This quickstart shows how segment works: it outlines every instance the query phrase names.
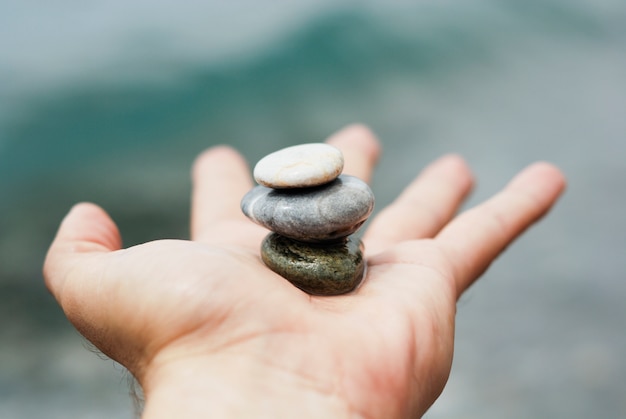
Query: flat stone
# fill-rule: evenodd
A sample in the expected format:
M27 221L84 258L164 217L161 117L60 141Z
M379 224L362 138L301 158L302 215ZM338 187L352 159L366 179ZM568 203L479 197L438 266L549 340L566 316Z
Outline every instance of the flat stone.
M372 212L374 205L374 195L366 183L353 176L341 175L331 183L313 188L276 190L262 186L256 186L243 197L241 204L242 212L253 221L279 234L305 242L325 242L339 240L357 231Z
M330 182L337 178L343 169L344 160L340 150L327 144L321 143L310 143L285 148L270 154L261 159L256 165L253 172L255 180L261 185L275 189L308 187L320 185Z
M365 270L365 262L362 252L362 243L357 239L351 238L344 242L340 243L321 245L302 243L271 232L263 241L261 249L261 258L267 266L297 287L310 294L319 295L334 295L343 294L354 290L361 281Z

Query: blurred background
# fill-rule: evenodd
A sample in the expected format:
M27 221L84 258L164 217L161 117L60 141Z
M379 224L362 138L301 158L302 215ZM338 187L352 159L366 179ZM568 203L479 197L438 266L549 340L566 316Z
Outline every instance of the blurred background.
M456 355L449 383L427 418L626 417L626 235L626 3L620 0L459 0L385 1L277 0L191 1L117 0L83 2L69 1L0 0L0 418L132 418L135 414L124 369L91 353L44 288L40 271L45 252L63 215L76 201L89 200L101 204L119 224L127 246L159 238L188 238L189 167L196 154L211 145L226 143L239 148L250 162L283 146L320 140L348 123L363 122L379 134L384 150L373 184L378 210L390 202L426 163L446 152L461 153L474 169L479 184L468 205L479 202L499 190L514 173L537 159L557 163L569 177L569 190L552 213L501 256L484 277L459 301Z

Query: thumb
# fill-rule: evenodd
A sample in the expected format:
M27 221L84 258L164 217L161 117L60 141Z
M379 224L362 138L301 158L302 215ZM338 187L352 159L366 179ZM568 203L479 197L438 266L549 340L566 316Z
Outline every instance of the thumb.
M95 204L87 203L79 203L73 207L63 220L46 257L43 270L46 285L53 294L58 297L60 292L69 273L81 259L97 254L106 253L120 249L122 244L119 230L113 221L104 210Z

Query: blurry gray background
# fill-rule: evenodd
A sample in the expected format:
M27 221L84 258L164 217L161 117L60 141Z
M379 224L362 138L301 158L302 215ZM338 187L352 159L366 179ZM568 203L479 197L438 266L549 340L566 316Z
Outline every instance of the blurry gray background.
M279 0L263 1L67 1L0 0L0 418L132 418L134 413L123 368L90 352L44 288L40 272L45 252L63 215L76 201L89 200L101 204L120 225L126 246L163 237L187 237L190 164L197 153L213 144L228 143L240 149L251 163L272 150L296 143L318 141L348 123L365 122L378 134L385 150L373 184L378 209L389 203L426 163L447 151L463 154L475 171L478 185L469 205L494 194L516 171L538 159L557 163L569 177L569 190L553 212L503 255L459 303L456 353L449 384L427 418L626 417L626 305L626 218L626 3L620 0L384 1Z

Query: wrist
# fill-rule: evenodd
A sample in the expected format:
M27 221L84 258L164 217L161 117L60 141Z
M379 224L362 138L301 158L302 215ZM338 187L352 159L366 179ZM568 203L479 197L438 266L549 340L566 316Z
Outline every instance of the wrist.
M141 381L145 398L143 419L156 419L176 417L181 419L202 417L221 418L252 417L290 418L297 417L302 419L323 417L334 418L355 417L347 403L335 394L323 391L299 375L244 357L221 355L214 355L172 360L162 363L154 362Z

